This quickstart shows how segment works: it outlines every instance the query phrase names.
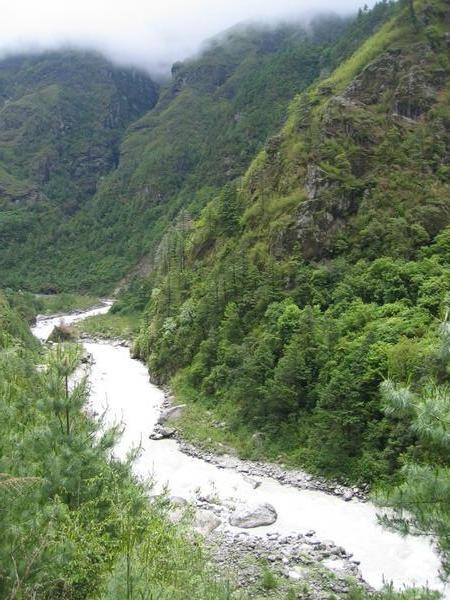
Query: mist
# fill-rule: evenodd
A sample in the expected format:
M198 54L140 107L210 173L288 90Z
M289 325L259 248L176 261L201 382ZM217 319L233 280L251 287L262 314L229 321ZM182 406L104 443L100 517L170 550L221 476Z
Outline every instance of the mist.
M355 13L361 4L361 0L339 0L332 4L326 0L112 0L0 0L0 55L21 52L50 50L65 46L99 51L118 64L142 68L154 75L162 75L168 72L172 63L195 54L205 40L240 22L257 22L268 23L305 18L324 11L345 14Z

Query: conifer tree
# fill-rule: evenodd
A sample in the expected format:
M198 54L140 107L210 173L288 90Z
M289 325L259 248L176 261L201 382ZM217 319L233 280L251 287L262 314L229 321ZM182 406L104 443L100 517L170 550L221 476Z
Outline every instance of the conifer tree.
M429 534L437 537L442 555L443 565L446 573L450 575L450 384L430 380L416 391L411 388L399 385L388 379L381 386L386 415L407 418L417 439L418 453L421 459L408 459L402 468L403 483L391 491L384 494L378 498L382 505L393 509L393 513L389 513L383 516L384 523L406 533ZM442 345L439 355L444 367L448 367L450 352L449 324L445 322L442 327Z

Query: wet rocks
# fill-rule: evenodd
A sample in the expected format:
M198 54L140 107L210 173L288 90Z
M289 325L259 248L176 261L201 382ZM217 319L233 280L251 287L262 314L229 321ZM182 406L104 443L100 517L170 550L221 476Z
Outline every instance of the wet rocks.
M268 503L260 504L259 505L240 507L229 517L229 523L233 526L248 529L263 526L272 525L277 519L278 515L274 507Z
M194 520L192 525L194 530L204 536L208 535L220 526L222 522L213 512L206 510L197 510L195 515Z
M185 404L174 406L163 411L160 416L158 420L158 424L162 425L169 420L175 420L181 417L186 406Z
M176 432L175 428L167 427L157 424L154 429L149 435L149 439L157 441L160 440L170 438L174 436Z

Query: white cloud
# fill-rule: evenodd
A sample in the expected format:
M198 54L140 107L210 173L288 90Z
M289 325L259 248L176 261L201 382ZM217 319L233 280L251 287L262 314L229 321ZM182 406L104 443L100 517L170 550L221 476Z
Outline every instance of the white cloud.
M254 20L271 21L321 11L355 12L360 5L359 0L340 0L331 4L329 0L69 0L0 0L0 52L12 52L24 50L54 48L66 44L100 50L116 62L141 66L153 72L164 70L174 61L182 59L196 51L204 40L241 21Z

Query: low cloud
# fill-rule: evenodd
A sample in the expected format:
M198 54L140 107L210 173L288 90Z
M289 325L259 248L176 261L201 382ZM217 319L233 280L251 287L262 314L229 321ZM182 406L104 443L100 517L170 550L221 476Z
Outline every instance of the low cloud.
M154 74L167 72L173 62L184 59L197 51L204 40L242 21L254 21L271 22L301 17L309 14L332 10L339 13L348 14L356 11L361 3L356 0L339 0L332 4L326 0L0 0L0 52L5 53L53 49L65 45L98 50L119 64L139 66Z

